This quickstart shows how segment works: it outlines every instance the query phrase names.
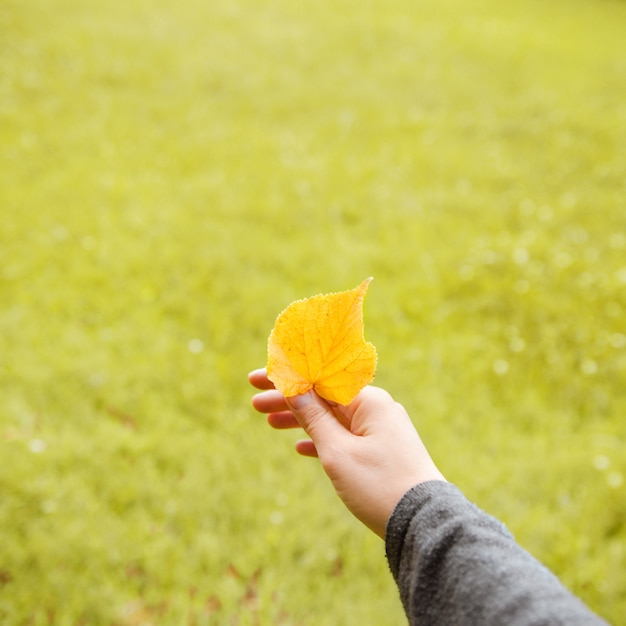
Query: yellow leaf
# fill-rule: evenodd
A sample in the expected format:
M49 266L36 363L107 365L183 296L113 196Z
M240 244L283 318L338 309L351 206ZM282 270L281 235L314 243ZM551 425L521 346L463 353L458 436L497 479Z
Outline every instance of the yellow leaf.
M370 383L374 377L376 366L376 348L364 339L363 314L363 301L372 278L367 278L360 286L348 291L315 296L293 302L277 318L268 342L268 354L267 375L277 389L287 397L303 394L313 388L319 396L343 405L349 404L363 387Z

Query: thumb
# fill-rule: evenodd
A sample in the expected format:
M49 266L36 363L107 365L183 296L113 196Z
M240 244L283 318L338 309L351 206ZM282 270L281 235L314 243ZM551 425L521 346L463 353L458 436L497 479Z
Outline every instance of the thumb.
M333 412L331 406L321 398L312 390L304 394L291 397L285 399L288 407L294 414L300 425L311 438L316 446L323 447L325 443L346 434L346 429L339 421L337 417Z

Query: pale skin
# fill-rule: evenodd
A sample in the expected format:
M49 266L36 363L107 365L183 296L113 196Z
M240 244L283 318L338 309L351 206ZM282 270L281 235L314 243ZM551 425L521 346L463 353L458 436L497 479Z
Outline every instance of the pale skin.
M302 428L309 438L296 442L296 451L303 456L318 457L337 494L354 516L381 537L385 537L386 524L397 503L410 488L425 481L445 479L432 460L403 406L395 401L386 390L372 386L366 386L348 406L332 404L322 399L314 391L286 399L269 380L265 369L258 369L249 374L249 382L262 392L253 397L252 404L259 412L266 413L268 423L275 429Z

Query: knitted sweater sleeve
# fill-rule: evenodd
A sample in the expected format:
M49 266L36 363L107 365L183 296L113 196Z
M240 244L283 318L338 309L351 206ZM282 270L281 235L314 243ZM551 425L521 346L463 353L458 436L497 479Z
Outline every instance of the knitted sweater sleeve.
M519 546L504 525L469 502L454 485L441 481L431 481L414 486L400 501L388 521L386 532L386 549L388 562L399 589L401 599L411 626L422 625L475 625L541 626L545 625L592 626L607 624L567 590L552 573Z

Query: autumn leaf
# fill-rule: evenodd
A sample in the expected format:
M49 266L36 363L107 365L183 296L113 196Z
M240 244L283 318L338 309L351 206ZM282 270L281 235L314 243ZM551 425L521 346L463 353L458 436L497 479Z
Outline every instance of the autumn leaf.
M303 394L312 389L320 396L343 405L349 404L363 387L370 383L374 377L376 366L376 348L364 339L363 312L363 301L372 278L368 278L360 285L352 290L313 297L293 302L278 316L268 341L268 354L267 375L277 389L287 397Z

